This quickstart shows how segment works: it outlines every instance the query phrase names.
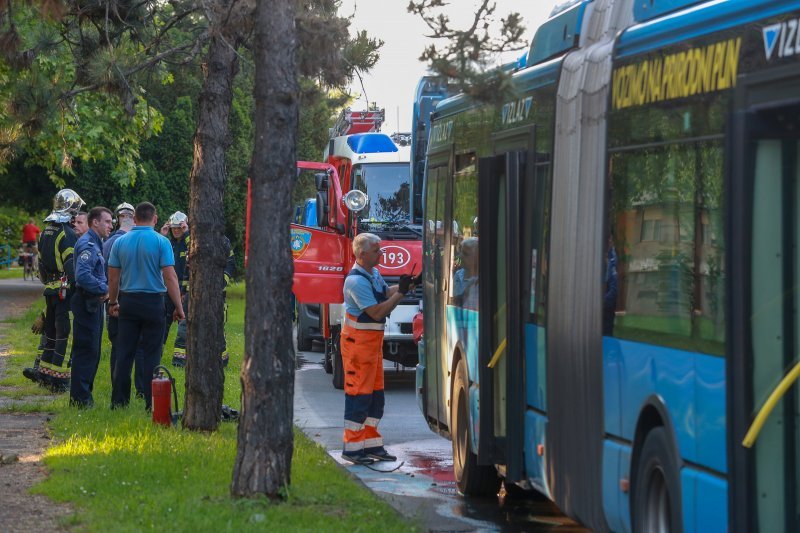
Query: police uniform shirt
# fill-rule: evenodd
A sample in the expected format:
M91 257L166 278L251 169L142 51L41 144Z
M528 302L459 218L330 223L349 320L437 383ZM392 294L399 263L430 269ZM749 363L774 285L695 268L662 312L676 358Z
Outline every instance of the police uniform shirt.
M93 295L105 295L108 291L105 264L102 254L102 239L90 228L86 233L79 238L75 246L74 254L76 283L79 288Z
M113 244L117 239L126 234L126 230L118 229L108 237L103 243L103 247L102 251L104 260L107 265Z
M386 283L376 268L373 268L371 273L356 263L353 268L371 277L372 281L371 283L361 275L348 275L345 279L343 293L346 312L358 318L365 309L378 303L372 290L379 293L386 291L388 287Z

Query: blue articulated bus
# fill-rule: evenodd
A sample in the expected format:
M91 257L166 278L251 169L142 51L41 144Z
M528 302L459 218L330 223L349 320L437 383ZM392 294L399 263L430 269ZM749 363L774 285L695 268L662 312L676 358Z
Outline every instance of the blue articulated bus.
M431 117L434 107L441 101L452 95L452 91L448 87L446 80L436 76L424 76L419 80L415 93L412 118L410 157L413 197L412 218L413 224L421 224L422 218L422 195L425 164L429 135Z
M464 494L491 493L502 480L546 494L567 514L596 531L800 531L800 395L798 390L800 327L800 0L577 0L560 5L534 37L525 66L512 74L516 93L499 105L480 105L460 94L437 103L431 123L424 188L424 339L417 376L420 406L431 430L452 439L456 480Z

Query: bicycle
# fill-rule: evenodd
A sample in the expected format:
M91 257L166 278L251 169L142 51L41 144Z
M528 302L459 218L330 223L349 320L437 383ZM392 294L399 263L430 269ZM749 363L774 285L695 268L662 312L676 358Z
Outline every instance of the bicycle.
M23 259L23 276L24 280L30 280L32 281L38 278L37 251L35 245L24 244L24 252L21 254Z

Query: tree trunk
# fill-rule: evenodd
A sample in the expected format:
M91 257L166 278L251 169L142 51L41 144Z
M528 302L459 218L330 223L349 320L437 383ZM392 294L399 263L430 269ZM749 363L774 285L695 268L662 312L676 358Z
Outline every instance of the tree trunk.
M238 447L230 493L237 496L252 496L263 494L274 499L283 497L282 489L289 484L293 442L294 349L292 344L290 299L293 271L289 242L290 236L291 198L296 172L296 144L299 90L297 81L295 12L293 0L262 0L257 3L255 19L255 143L251 169L251 235L248 259L245 329L245 355L241 373L242 391L242 410L238 431Z
M189 322L187 332L186 388L183 428L204 431L214 431L219 426L224 386L224 376L221 358L224 337L223 300L224 281L223 274L227 256L223 238L224 224L223 198L225 185L225 151L228 141L230 111L232 103L232 84L238 68L235 37L215 35L210 42L204 70L205 79L199 98L198 124L194 139L194 156L190 179L190 245L188 265L191 271Z

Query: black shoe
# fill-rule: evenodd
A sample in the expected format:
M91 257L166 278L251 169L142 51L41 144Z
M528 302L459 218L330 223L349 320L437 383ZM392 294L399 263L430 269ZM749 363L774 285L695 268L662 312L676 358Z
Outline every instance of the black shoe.
M48 387L53 393L58 394L64 393L68 391L70 387L70 379L68 378L51 377L49 378L50 382Z
M343 452L342 457L344 460L357 465L368 465L374 463L374 459L370 458L362 451L349 453Z
M382 447L373 451L366 452L365 455L377 461L382 461L393 462L397 460L397 457L388 453L388 452Z
M41 375L38 369L39 368L25 367L22 372L24 377L36 383L41 383Z
M226 405L222 405L222 415L221 417L222 421L235 421L239 419L239 412Z

